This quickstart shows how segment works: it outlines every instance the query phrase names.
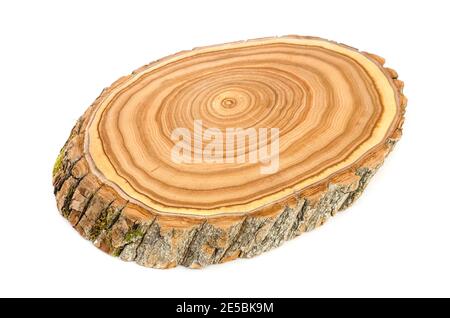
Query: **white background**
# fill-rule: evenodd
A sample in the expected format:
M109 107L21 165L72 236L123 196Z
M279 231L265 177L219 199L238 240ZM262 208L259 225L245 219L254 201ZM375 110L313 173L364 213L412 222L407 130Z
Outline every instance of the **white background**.
M2 1L0 5L0 134L1 138L0 273L0 296L88 296L215 297L386 296L450 296L450 270L449 139L450 114L449 95L450 49L448 40L449 20L448 1L326 1L144 1L45 1ZM256 258L236 261L199 270L180 268L169 270L155 270L120 261L102 253L78 235L58 213L52 191L51 174L53 163L76 120L101 91L119 77L144 64L172 53L194 47L231 41L284 34L314 35L338 41L385 57L389 66L397 70L405 84L405 92L409 100L403 138L357 203L319 228Z

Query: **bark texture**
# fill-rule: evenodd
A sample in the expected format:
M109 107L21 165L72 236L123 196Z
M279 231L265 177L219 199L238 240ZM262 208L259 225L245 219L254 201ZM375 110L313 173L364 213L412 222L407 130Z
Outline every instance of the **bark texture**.
M75 125L55 164L53 172L53 182L58 210L81 235L103 251L126 261L133 261L144 266L158 268L170 268L179 265L198 269L207 265L221 263L241 257L246 258L255 256L278 246L284 242L323 224L332 216L350 206L361 194L372 177L400 137L403 119L397 123L397 128L382 147L364 157L352 167L323 182L308 188L281 202L276 202L260 210L244 215L237 215L198 217L154 213L124 199L113 189L104 183L90 170L84 151L84 137L87 120L97 104L110 89L127 78L125 77L106 89L102 93ZM402 93L403 83L397 79L397 74L393 69L385 68L398 90L404 112L406 100ZM369 55L381 65L385 60L374 55Z

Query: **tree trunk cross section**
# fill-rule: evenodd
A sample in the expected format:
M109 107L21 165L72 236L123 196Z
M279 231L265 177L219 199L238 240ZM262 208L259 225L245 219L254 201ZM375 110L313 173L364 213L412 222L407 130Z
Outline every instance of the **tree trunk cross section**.
M395 71L384 66L384 58L338 43L314 37L286 36L251 40L198 48L181 52L146 65L121 78L105 89L77 122L56 161L53 172L53 185L59 211L81 235L109 254L149 267L170 268L179 265L195 268L228 261L241 257L253 257L324 223L329 217L351 205L359 196L400 137L406 104L403 87ZM228 129L240 129L257 135L247 135L230 156L226 142ZM263 152L254 152L263 142L268 141L266 161ZM185 156L188 149L192 154L173 160L180 148Z

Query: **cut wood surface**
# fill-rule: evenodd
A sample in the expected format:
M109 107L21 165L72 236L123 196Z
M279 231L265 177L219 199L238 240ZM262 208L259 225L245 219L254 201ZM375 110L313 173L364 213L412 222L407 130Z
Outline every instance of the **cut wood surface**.
M104 90L78 121L58 157L53 173L53 181L58 208L78 232L105 252L148 267L165 268L181 265L195 268L239 258L257 255L322 224L331 216L352 204L400 137L406 100L402 93L403 84L394 70L384 67L384 59L339 43L311 37L286 36L252 40L199 48L178 53L147 65L120 79ZM180 127L192 132L200 119L203 131L213 129L225 132L229 128L256 129L277 128L279 132L279 157L277 169L271 173L262 173L263 162L226 160L228 147L224 153L224 160L181 162L173 161L172 152L176 143L172 134ZM250 159L252 144L261 140L248 138L243 144L237 144L235 151ZM192 140L190 146L194 155L204 153L207 142Z

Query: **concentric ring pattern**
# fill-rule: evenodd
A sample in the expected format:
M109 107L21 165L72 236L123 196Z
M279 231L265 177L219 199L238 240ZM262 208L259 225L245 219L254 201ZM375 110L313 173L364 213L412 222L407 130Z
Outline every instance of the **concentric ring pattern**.
M95 171L129 199L138 201L158 212L212 214L250 211L274 200L280 199L329 176L354 162L379 144L390 130L398 115L398 103L392 85L378 65L353 49L318 40L277 38L270 40L235 43L214 47L208 47L180 53L154 63L139 71L113 90L92 115L85 145ZM216 128L224 132L229 128L279 128L279 171L273 174L260 174L261 163L175 163L171 158L171 151L174 145L171 135L176 128L186 128L193 132L194 120L202 120L203 128Z

